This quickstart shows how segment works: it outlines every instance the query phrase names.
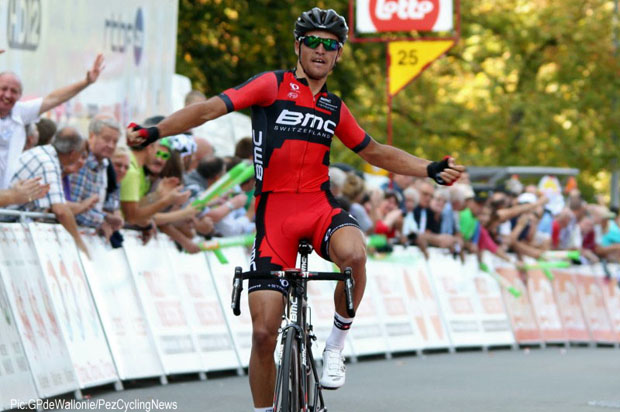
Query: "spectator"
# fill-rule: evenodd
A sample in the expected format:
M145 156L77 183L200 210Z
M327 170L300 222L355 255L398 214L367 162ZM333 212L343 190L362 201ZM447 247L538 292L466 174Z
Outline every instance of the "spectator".
M582 242L581 234L573 212L570 209L566 208L560 212L560 213L553 222L552 241L553 249L560 250L577 250L581 248Z
M253 160L253 143L251 137L244 137L237 142L235 149L234 155L241 159Z
M35 123L31 123L25 126L26 141L23 150L24 151L28 150L37 145L39 140L39 133Z
M147 198L152 182L150 177L159 175L170 156L170 149L159 141L143 149L135 147L131 148L129 169L121 183L120 195L121 209L126 222L140 227L146 230L152 227L152 219L154 215L170 206L182 204L189 198L189 192L183 193L177 178L171 178L161 179L156 190Z
M39 134L39 138L37 144L38 146L50 144L51 141L57 130L56 123L50 119L43 117L42 116L36 124L37 129Z
M20 210L30 210L45 211L49 209L55 214L57 219L71 235L80 249L88 255L88 251L78 231L77 225L73 214L66 203L62 183L62 170L78 161L85 148L85 141L79 133L73 127L64 127L58 131L51 145L39 146L22 153L17 160L18 168L12 179L14 183L24 180L40 177L42 183L49 185L49 192L43 197L19 206Z
M416 178L412 176L403 175L397 174L393 174L390 182L385 183L380 187L384 190L390 190L394 191L399 194L399 199L401 199L401 204L400 202L399 207L405 214L405 209L403 193L404 189L415 184Z
M214 150L212 145L208 141L203 138L195 137L196 150L192 156L189 165L185 170L186 174L187 173L194 171L202 159L214 156Z
M394 191L387 191L385 196L378 210L380 218L377 221L375 225L375 233L385 235L388 239L395 238L402 227L403 219L403 213L399 206L402 203L398 193Z
M374 223L362 204L365 192L364 181L356 174L348 171L342 190L343 197L347 199L350 204L350 213L357 221L362 231L366 234L370 234L374 226Z
M97 200L92 208L76 216L76 221L81 225L96 228L108 239L113 233L121 228L123 224L123 219L114 214L104 212L104 206L108 184L108 170L109 158L114 154L121 132L120 126L114 119L108 116L103 115L94 117L90 122L88 142L89 152L84 165L75 173L69 176L72 201L78 202L96 196Z
M434 186L427 180L419 180L417 186L417 190L419 194L419 202L413 212L415 220L421 233L425 233L428 227L428 222L430 218L430 204L434 194Z
M65 102L96 81L102 69L103 61L102 55L98 55L91 69L87 71L85 79L52 92L45 97L19 103L23 90L21 82L18 76L11 72L0 72L0 189L8 188L11 179L18 167L17 160L25 145L26 135L24 125L34 122L41 114Z
M401 243L408 245L417 245L428 260L427 240L426 235L420 231L419 227L414 217L414 210L419 205L420 197L419 193L415 188L410 186L403 191L406 214L403 220Z
M117 146L115 151L111 159L111 163L114 170L115 185L113 185L108 176L108 184L106 196L106 200L104 204L104 210L109 213L115 213L120 210L120 187L121 183L128 171L130 164L130 152L128 146Z

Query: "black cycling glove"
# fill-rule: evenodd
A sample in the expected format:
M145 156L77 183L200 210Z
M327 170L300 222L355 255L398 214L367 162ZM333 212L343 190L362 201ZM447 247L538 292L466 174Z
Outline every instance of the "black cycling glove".
M450 158L449 156L445 156L440 162L432 162L428 164L427 169L428 176L434 180L434 181L440 185L450 185L453 183L447 183L441 178L440 173L445 170L449 168L448 161Z
M128 127L134 131L138 131L139 136L146 140L137 146L142 148L146 147L160 138L159 129L155 126L144 128L139 125L135 123L130 123Z

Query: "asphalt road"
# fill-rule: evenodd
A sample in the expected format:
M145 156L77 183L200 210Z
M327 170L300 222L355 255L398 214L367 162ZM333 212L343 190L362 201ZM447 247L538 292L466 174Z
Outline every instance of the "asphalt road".
M403 356L390 359L364 359L354 364L348 364L347 383L342 389L325 394L329 412L344 411L368 412L373 411L424 411L433 412L456 411L488 412L495 411L593 412L609 410L620 410L620 351L612 348L551 347L546 349L498 350L432 354L421 356ZM125 382L125 391L115 392L111 388L90 390L90 401L147 401L176 402L176 411L201 411L252 412L247 377L212 375L206 381L198 381L197 376L173 377L168 385L163 386L155 381ZM64 409L78 412L86 408ZM128 411L147 410L129 407ZM98 410L114 410L103 406ZM117 408L128 405L118 403ZM174 410L171 404L166 410Z

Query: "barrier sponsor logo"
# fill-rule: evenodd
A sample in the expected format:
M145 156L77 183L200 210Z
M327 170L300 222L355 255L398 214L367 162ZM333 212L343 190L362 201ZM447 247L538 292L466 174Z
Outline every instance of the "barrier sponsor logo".
M10 0L8 4L7 23L7 28L8 44L10 48L34 51L37 49L41 39L41 22L42 18L41 4L41 0Z

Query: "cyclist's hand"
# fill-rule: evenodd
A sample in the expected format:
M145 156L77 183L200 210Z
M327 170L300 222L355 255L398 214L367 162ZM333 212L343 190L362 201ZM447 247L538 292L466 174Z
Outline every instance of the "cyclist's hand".
M159 129L155 126L144 128L138 124L132 122L128 126L126 134L127 144L129 146L136 146L145 147L152 143L160 138Z
M432 162L427 165L427 175L441 185L451 185L461 177L461 173L465 171L465 166L461 165L457 165L452 157L446 156L439 162Z

